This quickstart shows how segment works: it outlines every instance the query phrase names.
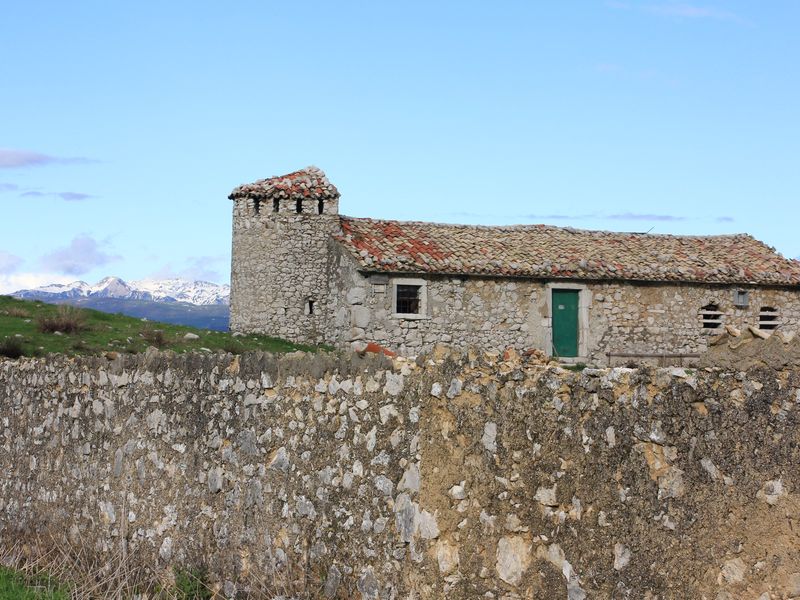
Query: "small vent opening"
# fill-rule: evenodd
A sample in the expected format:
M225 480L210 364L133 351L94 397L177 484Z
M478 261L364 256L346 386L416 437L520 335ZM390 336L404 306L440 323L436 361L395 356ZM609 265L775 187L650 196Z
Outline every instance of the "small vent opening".
M319 199L317 209L318 207L318 214L323 214L324 208L324 201L323 199Z
M703 329L717 329L721 327L723 322L723 313L719 311L719 306L713 302L702 307L699 312Z
M296 199L295 209L296 213L300 214L301 212L302 214L302 200L298 199L297 201Z
M273 199L273 212L277 213L278 211L279 213L280 203L279 199Z
M758 328L764 330L772 330L777 329L780 324L779 316L777 308L766 306L762 306L759 313L759 317Z
M259 215L260 213L261 200L256 198L253 202L254 210L255 215Z
M734 290L734 305L738 308L747 308L749 305L749 292L745 290Z
M311 299L307 299L306 304L306 314L309 315L313 315L315 311L315 300Z

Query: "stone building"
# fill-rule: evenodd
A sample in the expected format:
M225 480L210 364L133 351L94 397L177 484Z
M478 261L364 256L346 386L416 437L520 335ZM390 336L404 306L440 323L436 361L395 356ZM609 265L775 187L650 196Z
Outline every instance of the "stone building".
M234 201L230 328L234 331L264 333L298 342L360 348L369 343L409 356L442 342L458 347L537 348L568 361L598 364L654 357L676 361L704 352L710 337L726 328L795 329L800 325L800 262L785 257L749 235L685 236L589 231L540 225L494 227L376 220L341 216L338 211L339 192L320 169L313 167L237 187L229 197Z

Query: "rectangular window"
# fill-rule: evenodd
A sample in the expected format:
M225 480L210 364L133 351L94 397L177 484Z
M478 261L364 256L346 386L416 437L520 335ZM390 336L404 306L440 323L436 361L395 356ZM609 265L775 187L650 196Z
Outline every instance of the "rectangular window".
M396 287L396 312L399 314L420 314L420 292L421 286L417 285L398 284Z
M738 308L747 308L749 305L749 292L745 290L734 290L734 306Z

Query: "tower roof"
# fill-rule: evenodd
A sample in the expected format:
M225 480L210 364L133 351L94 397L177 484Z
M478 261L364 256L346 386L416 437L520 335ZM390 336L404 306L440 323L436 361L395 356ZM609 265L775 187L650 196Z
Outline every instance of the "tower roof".
M340 195L337 189L328 179L322 170L314 166L310 166L303 169L284 175L259 180L252 183L240 185L231 192L228 199L249 198L263 200L279 199L298 200L325 200L338 199Z

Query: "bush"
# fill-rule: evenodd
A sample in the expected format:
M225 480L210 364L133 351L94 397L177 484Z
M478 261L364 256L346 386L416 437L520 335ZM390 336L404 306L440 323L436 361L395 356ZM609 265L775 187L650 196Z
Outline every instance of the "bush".
M80 352L89 350L90 348L83 339L79 339L72 343L71 348L76 351Z
M21 308L16 307L12 307L3 312L9 316L20 318L29 318L30 314L25 310Z
M16 338L8 338L0 342L0 355L10 358L15 359L19 358L24 355L24 349L21 341Z
M234 339L226 339L221 343L220 348L224 351L228 353L235 354L240 354L244 351L244 347L241 343Z
M150 344L158 348L162 348L167 344L167 340L163 330L151 328L148 327L141 332L141 336Z
M44 315L37 318L37 325L40 332L45 333L50 333L59 332L67 334L74 334L86 330L85 318L83 312L79 309L66 305L60 305L57 310L55 315L48 316Z

